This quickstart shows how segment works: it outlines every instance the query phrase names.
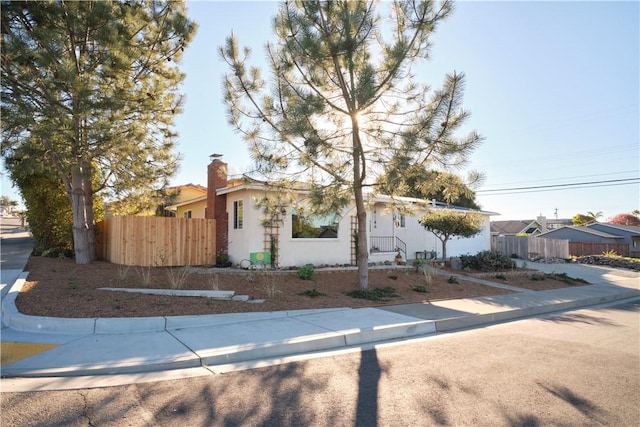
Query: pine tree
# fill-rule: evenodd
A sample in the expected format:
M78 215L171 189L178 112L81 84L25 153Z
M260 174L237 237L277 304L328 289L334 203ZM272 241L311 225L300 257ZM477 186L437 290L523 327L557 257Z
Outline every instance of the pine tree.
M452 12L452 2L434 3L430 1L398 1L383 4L384 10L377 10L377 1L285 1L280 7L274 25L276 41L267 45L267 57L271 80L261 78L260 70L248 65L250 49L241 50L232 34L220 49L221 56L231 70L225 77L225 94L230 124L240 132L248 143L257 171L269 178L309 183L311 205L320 211L337 210L354 200L357 219L357 257L359 286L368 287L368 255L365 189L375 183L375 178L389 162L399 166L416 164L426 166L429 161L454 162L464 158L481 139L475 131L463 138L456 138L455 132L468 115L460 106L464 82L462 72L446 76L443 89L432 91L425 85L417 83L411 65L428 57L431 36L439 23Z
M87 263L95 259L94 196L99 191L111 197L164 186L177 167L178 156L173 152L176 134L172 131L173 117L180 111L181 97L177 90L184 77L176 65L195 31L195 24L187 19L185 2L142 0L121 2L105 1L63 2L59 1L27 2L3 2L1 11L2 23L2 153L8 161L8 169L26 167L19 154L23 146L43 147L39 155L53 178L63 183L72 208L74 249L77 263Z
M466 182L458 176L452 173L434 170L427 170L421 165L414 165L400 170L392 170L388 168L378 180L379 190L384 194L395 196L411 197L428 200L433 200L471 209L481 209L475 199L475 193L473 189L482 181L483 177L476 173L471 173Z

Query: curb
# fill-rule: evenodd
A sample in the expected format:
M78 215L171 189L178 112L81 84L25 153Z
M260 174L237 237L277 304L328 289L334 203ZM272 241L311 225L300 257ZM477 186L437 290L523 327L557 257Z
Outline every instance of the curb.
M73 335L125 334L143 332L159 332L182 328L212 326L233 323L247 322L286 317L294 317L312 313L316 313L353 310L347 307L312 310L308 309L266 312L233 313L201 315L139 317L105 318L87 318L83 319L25 315L19 312L15 303L16 299L28 276L29 272L23 272L12 286L2 302L2 323L9 328L22 332L49 333Z
M420 320L383 326L328 332L256 344L245 344L193 351L185 346L185 354L164 357L154 360L117 362L97 365L79 365L46 369L11 369L10 366L3 370L3 377L51 377L107 375L141 373L202 367L206 368L268 358L282 357L320 351L327 351L406 338L423 337L463 329L494 324L538 315L564 311L624 300L637 300L640 296L640 291L631 290L605 296L594 297L548 305L542 305L493 313L473 315L436 320ZM180 342L171 332L167 331L175 339Z

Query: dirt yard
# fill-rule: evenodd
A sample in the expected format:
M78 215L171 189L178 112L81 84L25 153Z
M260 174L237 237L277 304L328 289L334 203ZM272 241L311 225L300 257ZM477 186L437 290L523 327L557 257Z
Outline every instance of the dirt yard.
M462 278L451 280L452 272L444 271L440 274L424 274L409 268L390 267L369 270L369 288L392 287L397 295L383 301L373 301L355 298L346 294L358 288L356 270L328 271L316 270L311 281L298 278L297 271L279 272L220 269L192 269L181 282L179 275L183 269L128 267L102 262L95 262L88 265L77 265L73 260L31 256L25 269L30 274L16 302L19 312L32 315L74 318L101 317L136 317L215 314L222 313L392 305L438 300L503 294L509 291L468 281ZM100 290L101 287L126 288L148 288L169 289L179 285L179 289L230 290L239 295L248 295L253 299L265 299L263 303L235 301L218 301L201 297L172 297ZM552 289L573 286L551 278L531 280L533 272L522 271L482 275L483 280L536 290ZM321 296L310 297L314 293Z

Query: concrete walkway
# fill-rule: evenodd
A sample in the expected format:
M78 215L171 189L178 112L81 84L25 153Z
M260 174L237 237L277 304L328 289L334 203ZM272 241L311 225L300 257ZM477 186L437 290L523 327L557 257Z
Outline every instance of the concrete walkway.
M565 273L589 281L591 285L539 292L527 291L504 295L372 308L351 309L347 308L275 312L142 318L68 319L28 316L18 313L14 302L27 274L23 272L2 302L2 391L23 390L26 384L16 377L65 377L143 373L192 368L205 369L211 372L223 371L227 365L314 352L361 346L393 340L416 337L604 303L640 297L640 273L585 265L528 263L528 267L547 272ZM31 383L26 389L39 389Z

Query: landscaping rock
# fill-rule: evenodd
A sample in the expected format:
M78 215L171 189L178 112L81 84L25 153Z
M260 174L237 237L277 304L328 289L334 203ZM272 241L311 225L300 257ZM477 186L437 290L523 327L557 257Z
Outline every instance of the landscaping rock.
M454 270L462 270L462 263L460 258L458 257L452 257L450 260L450 267Z
M626 268L634 270L640 271L640 262L628 260L623 258L615 257L600 256L596 255L589 256L584 256L576 258L576 262L586 264L608 266L618 268Z

